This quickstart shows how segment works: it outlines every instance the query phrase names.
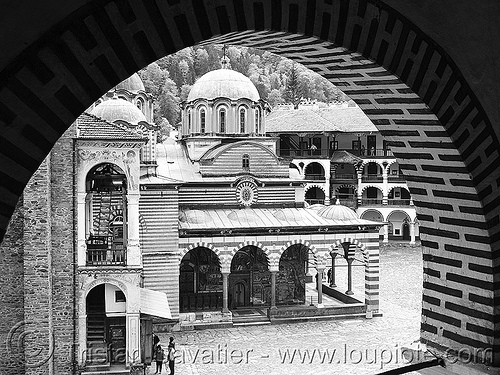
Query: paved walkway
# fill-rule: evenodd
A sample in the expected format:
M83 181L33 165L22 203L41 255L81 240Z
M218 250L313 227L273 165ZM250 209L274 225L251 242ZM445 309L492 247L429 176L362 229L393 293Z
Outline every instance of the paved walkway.
M178 356L176 363L176 374L264 374L268 375L315 374L377 374L386 370L404 365L401 354L401 347L419 339L419 334L422 276L421 248L408 246L381 250L381 312L385 315L380 318L337 321L328 321L259 326L250 326L175 333ZM364 267L356 267L353 273L355 293L363 295L362 290L364 286ZM340 289L345 288L342 284L345 275L340 270L337 275L337 283ZM169 334L160 334L161 341L167 343Z

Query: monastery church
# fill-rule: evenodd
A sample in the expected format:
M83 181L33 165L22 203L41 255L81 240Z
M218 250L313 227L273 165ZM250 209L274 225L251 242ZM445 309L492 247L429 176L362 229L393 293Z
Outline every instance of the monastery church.
M96 353L105 353L108 365L122 363L128 365L151 362L151 333L161 329L170 330L233 324L247 309L261 309L270 320L293 316L330 315L345 313L325 306L323 293L335 293L351 304L352 312L375 315L379 309L378 275L379 231L383 223L358 218L352 209L334 202L330 205L310 205L305 202L304 182L277 153L278 137L266 134L266 117L271 110L248 77L224 67L207 73L195 83L182 107L182 125L168 139L159 139L159 128L152 122L153 102L137 73L109 92L78 118L59 142L70 140L71 147L51 156L71 160L74 176L74 246L77 262L76 284L78 361L80 366L91 368L96 362ZM349 267L349 289L339 291L322 284L324 270L335 266L335 257L345 259ZM365 268L365 296L361 301L348 301L351 290L351 266L355 256L363 260ZM306 299L306 285L314 281L317 274L314 304Z

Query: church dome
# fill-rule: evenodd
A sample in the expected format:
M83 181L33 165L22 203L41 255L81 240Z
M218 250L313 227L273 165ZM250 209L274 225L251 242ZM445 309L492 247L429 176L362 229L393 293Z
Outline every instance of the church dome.
M134 125L136 125L141 121L147 122L145 117L141 110L131 103L123 99L120 99L115 96L111 99L103 102L98 105L93 109L91 113L110 122L113 122L117 120L122 120Z
M359 219L356 213L351 209L338 203L334 205L326 206L315 212L322 217L328 219L340 221L344 221L355 220Z
M254 85L249 78L238 72L228 69L218 69L207 73L198 79L191 89L186 102L190 102L200 98L204 99L211 100L221 97L236 100L243 98L249 99L256 102L260 99L259 93Z
M145 91L145 88L143 83L141 79L137 73L134 73L133 75L128 78L117 85L116 88L118 90L126 90L133 93L137 93L139 91Z

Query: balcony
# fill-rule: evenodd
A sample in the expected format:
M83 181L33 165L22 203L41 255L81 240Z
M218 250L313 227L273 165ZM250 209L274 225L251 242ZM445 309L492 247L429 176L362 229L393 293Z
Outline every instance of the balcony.
M87 249L86 266L122 266L126 265L126 251L124 246L122 240L116 241L109 241L108 237L102 236L92 236L86 241L87 245Z
M382 199L362 199L361 201L361 205L364 206L376 206L384 204Z
M301 158L305 159L310 158L324 158L322 159L329 158L333 154L333 150L327 149L320 149L312 150L308 149L304 150L300 149L285 149L281 148L279 151L279 156L289 159L295 159L295 158L299 159Z
M353 174L346 174L336 173L334 177L335 180L337 180L352 181L357 180L357 175Z
M411 200L409 199L389 199L388 201L388 205L399 206L408 206L411 204Z
M325 175L323 174L306 174L305 177L306 180L320 180L324 181L325 179Z
M401 174L397 174L399 175L388 175L388 182L406 182L406 181L405 177Z
M382 174L368 174L366 175L362 175L362 182L383 182L383 178Z
M394 156L391 150L389 149L368 149L364 150L346 150L353 154L360 157L374 158L386 158L388 157L393 158Z

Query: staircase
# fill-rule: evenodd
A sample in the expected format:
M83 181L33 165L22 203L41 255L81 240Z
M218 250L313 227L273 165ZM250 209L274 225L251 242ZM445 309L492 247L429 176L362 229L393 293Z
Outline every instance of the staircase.
M108 349L106 341L105 322L105 315L102 313L89 313L87 316L87 365L95 367L104 367L109 368L109 362Z
M245 308L239 309L232 310L233 314L233 326L238 326L261 325L265 325L270 324L270 322L266 312L267 308L260 309L256 308Z

